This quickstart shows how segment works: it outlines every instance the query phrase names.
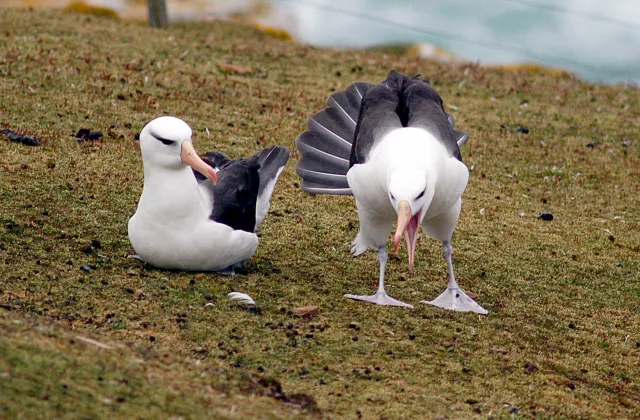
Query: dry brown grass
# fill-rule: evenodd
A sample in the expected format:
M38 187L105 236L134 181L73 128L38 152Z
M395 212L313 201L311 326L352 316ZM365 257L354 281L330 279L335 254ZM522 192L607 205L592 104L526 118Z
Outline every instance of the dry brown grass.
M0 124L45 138L43 147L0 142L0 268L0 300L5 331L2 348L12 359L4 358L0 408L15 414L19 407L33 407L51 418L81 405L88 416L152 416L160 411L138 412L175 388L185 401L166 406L165 416L201 417L220 400L225 408L241 399L244 417L266 416L277 405L279 418L296 414L271 399L244 396L241 377L246 374L278 379L288 394L302 393L314 398L325 417L373 418L466 417L614 418L635 417L640 408L638 367L640 347L640 219L637 200L640 189L640 105L635 87L589 85L567 74L509 72L466 65L452 67L378 51L331 51L282 41L248 26L218 23L178 25L164 32L134 24L68 13L0 9L3 44L0 54ZM420 305L411 311L361 304L341 298L343 293L372 291L378 267L373 253L353 259L347 247L358 228L352 198L312 197L301 194L293 167L298 157L293 145L309 114L322 108L326 96L356 80L380 81L392 67L405 73L429 75L456 118L457 126L472 134L462 153L472 173L455 239L455 270L463 288L478 294L476 300L490 311L488 317L448 312ZM292 150L292 162L279 180L263 230L259 250L237 277L167 272L145 268L123 256L131 252L126 229L142 187L142 168L135 135L148 120L165 113L182 117L193 127L199 151L215 149L234 157L250 154L262 147L281 143ZM389 293L411 303L436 296L445 287L445 266L438 243L422 238L418 246L415 276L407 275L406 252L388 265ZM101 362L107 375L125 375L141 388L118 385L128 396L116 412L96 399L95 369ZM146 380L144 368L126 370L121 363L141 349L175 360L170 374L155 382ZM64 343L70 334L81 334L128 349L115 358L102 351L94 355ZM223 373L229 397L208 396L192 367L197 359L201 368ZM233 306L225 297L231 289L249 293L262 307L258 315ZM106 133L102 141L80 144L70 135L83 126ZM320 306L321 316L308 321L288 312L309 304ZM66 395L52 369L69 370L75 374L62 377L71 388L87 390ZM53 404L32 390L45 375ZM54 339L28 330L51 323ZM244 76L224 69L223 63L252 68ZM26 322L27 331L11 332L11 319ZM527 135L503 129L501 125L529 127ZM542 210L554 213L549 223L535 218ZM90 263L97 267L86 273L80 268ZM86 249L93 239L102 247Z

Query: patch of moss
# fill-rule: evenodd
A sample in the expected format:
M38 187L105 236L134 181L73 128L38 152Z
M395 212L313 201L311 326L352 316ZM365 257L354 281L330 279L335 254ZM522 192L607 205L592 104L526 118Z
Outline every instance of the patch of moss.
M285 41L292 41L293 38L285 29L256 23L255 22L254 26L261 31L277 39Z
M73 1L63 8L63 10L83 14L85 14L103 17L115 19L119 19L118 13L109 8L100 6L90 5L85 2L81 1Z

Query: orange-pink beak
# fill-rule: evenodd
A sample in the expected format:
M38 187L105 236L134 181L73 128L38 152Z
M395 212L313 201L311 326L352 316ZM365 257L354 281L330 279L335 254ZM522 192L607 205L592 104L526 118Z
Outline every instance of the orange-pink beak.
M397 253L400 241L403 235L407 245L409 256L409 274L413 273L415 257L415 250L419 232L418 226L419 226L420 211L414 216L411 211L409 203L404 200L398 203L397 214L398 217L396 231L394 237L394 252Z
M215 169L201 159L196 152L191 141L186 140L182 142L181 151L181 158L183 162L191 167L212 181L214 184L217 183L218 178Z

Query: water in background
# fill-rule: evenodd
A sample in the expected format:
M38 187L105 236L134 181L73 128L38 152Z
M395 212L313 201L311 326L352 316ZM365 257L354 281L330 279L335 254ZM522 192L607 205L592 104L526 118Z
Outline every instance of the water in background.
M593 82L614 83L624 81L640 82L640 0L402 0L354 0L339 2L328 0L272 0L273 10L272 21L288 29L296 39L315 45L345 47L350 46L369 46L393 43L426 43L444 48L462 59L487 64L534 62L549 66L566 68Z
M620 82L640 83L640 0L351 0L338 2L334 0L167 0L170 20L224 18L241 14L261 23L285 29L299 41L319 46L340 47L365 47L389 44L422 44L422 53L449 59L459 59L487 64L535 63L568 69L593 82L615 83ZM146 12L145 0L84 0L88 3L110 7L125 15L133 13L139 18ZM46 0L53 3L67 3L72 0ZM444 49L453 55L444 54L433 46ZM8 0L15 2L27 0Z

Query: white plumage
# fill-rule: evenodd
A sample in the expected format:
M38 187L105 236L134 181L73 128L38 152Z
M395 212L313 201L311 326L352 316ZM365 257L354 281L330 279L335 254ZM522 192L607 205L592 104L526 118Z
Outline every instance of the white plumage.
M346 90L332 94L327 101L328 107L309 118L308 129L298 137L296 143L303 156L297 167L297 172L303 179L303 190L313 194L353 194L356 201L360 230L353 242L351 250L354 255L359 255L371 248L377 251L380 270L378 291L372 295L344 295L349 298L384 305L413 307L389 296L384 289L384 276L388 258L386 243L395 222L398 226L394 238L395 251L404 235L409 253L409 271L413 272L415 249L420 230L442 242L449 280L447 290L433 301L424 302L447 309L487 313L459 288L453 273L451 238L461 211L461 197L467 185L469 173L461 158L459 147L469 139L466 133L455 130L453 118L444 111L442 100L428 82L415 77L410 78L392 71L384 82L376 85L360 82L350 85Z
M206 185L199 185L190 166L184 163L185 147L191 143L191 130L185 122L177 118L165 116L155 119L142 130L140 140L144 170L144 185L136 213L129 221L128 227L131 244L141 259L150 264L161 268L198 271L214 271L227 269L250 258L258 247L258 238L254 233L237 230L210 219L212 200ZM195 168L212 179L214 169L201 160L200 167Z

